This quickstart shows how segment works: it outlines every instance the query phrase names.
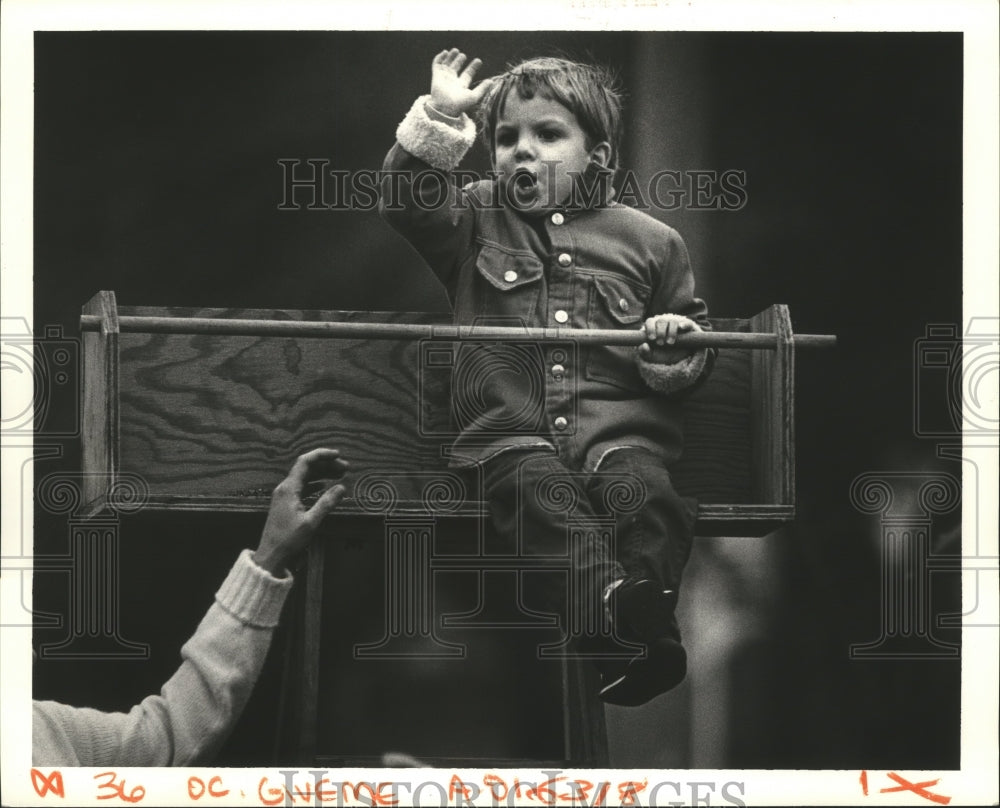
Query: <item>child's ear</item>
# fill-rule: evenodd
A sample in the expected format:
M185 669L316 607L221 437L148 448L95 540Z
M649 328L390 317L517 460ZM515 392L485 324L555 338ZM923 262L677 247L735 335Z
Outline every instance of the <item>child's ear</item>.
M590 159L602 167L608 167L611 157L611 147L608 142L602 141L594 146L590 151Z

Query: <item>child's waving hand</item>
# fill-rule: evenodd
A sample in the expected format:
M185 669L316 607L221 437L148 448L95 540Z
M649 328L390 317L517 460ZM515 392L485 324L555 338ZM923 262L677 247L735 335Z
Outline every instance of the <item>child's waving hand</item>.
M456 48L439 52L433 59L432 66L431 98L430 103L438 112L452 117L456 117L478 105L492 84L490 80L483 81L471 90L470 85L482 64L480 58L475 58L466 66L467 56Z

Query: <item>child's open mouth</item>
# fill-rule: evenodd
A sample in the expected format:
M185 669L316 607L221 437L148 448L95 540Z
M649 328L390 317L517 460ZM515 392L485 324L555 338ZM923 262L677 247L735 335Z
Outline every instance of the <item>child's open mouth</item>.
M537 198L538 191L537 174L529 169L522 168L515 171L511 178L510 182L516 201L520 204L529 204Z

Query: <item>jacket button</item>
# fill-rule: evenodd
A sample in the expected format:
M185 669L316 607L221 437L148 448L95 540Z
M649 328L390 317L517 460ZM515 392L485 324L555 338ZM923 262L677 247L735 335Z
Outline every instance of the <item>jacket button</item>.
M568 425L568 421L565 417L559 416L554 421L554 425L556 429L561 431L566 429Z
M569 317L567 312L563 310L559 310L555 312L554 317L555 320L560 323L565 323L568 321Z
M566 253L563 253L558 256L557 260L560 266L564 267L568 267L572 262L572 258L570 254Z
M512 283L517 280L518 276L516 271L511 270L507 270L504 275L504 280L509 283Z
M563 214L559 212L554 212L551 218L552 224L557 225L562 225L565 220Z
M551 367L551 372L553 376L557 381L562 380L565 372L565 367L560 364L556 364Z
M621 298L619 302L619 307L623 312L628 310L630 307L629 301L625 298Z

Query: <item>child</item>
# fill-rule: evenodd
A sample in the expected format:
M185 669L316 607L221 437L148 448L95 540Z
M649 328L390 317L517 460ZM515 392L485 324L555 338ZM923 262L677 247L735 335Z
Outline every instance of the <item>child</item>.
M474 389L453 388L460 429L452 454L453 464L480 464L494 528L527 555L570 558L571 579L547 590L548 607L582 610L580 649L597 663L602 677L601 698L612 704L639 705L677 685L686 675L686 659L674 614L681 571L689 555L696 507L673 490L667 466L680 456L682 416L675 393L693 388L707 375L713 356L706 350L691 352L673 345L679 333L707 328L705 303L696 298L685 244L674 230L643 213L612 202L610 179L617 167L622 103L607 76L597 68L552 58L530 60L493 79L470 87L481 63L452 48L433 58L431 94L418 98L399 127L384 166L393 187L381 200L380 212L418 251L448 290L457 323L645 330L647 341L639 349L581 344L578 352L537 344L532 352L499 345L462 345L453 378L474 379ZM448 177L475 140L477 110L494 169L487 178L459 188ZM567 549L567 511L551 502L553 479L571 487L578 515L615 518L613 534L584 529ZM638 485L644 498L640 509L615 508L615 485L624 479ZM545 363L543 373L532 372L528 354Z

